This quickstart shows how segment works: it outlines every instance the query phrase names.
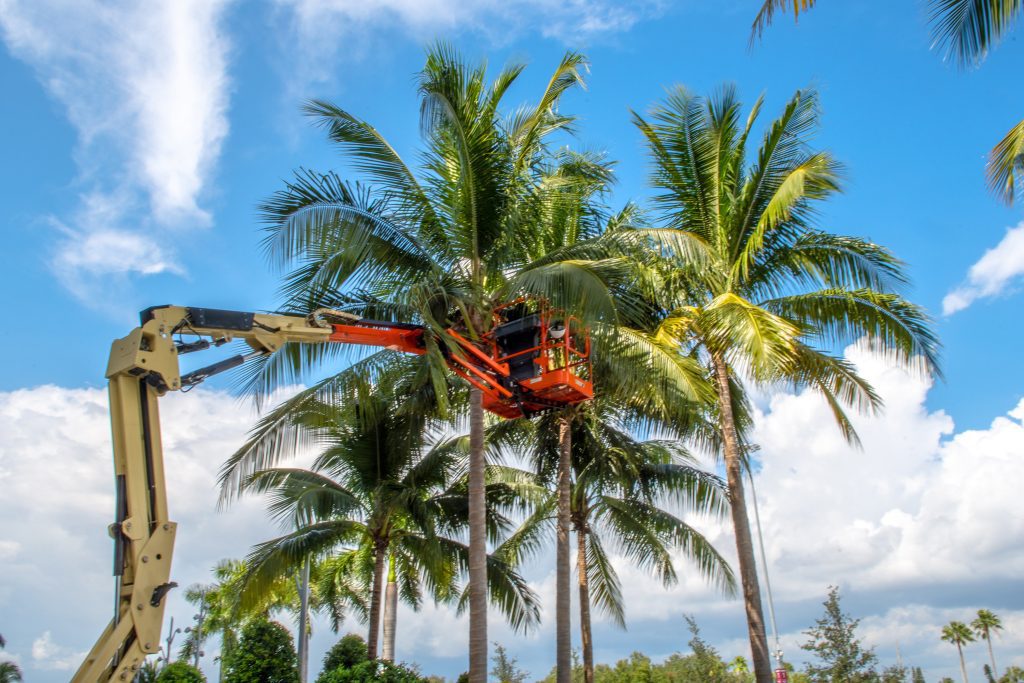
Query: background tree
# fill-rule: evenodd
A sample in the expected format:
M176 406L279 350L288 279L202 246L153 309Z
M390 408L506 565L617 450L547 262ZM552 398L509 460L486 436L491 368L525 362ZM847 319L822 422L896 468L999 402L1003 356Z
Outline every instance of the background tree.
M495 641L494 646L494 653L492 657L493 667L490 673L499 683L524 683L529 676L529 673L520 669L517 665L517 660L508 655L504 647Z
M156 678L157 683L205 683L206 679L200 670L187 663L182 661L178 661L169 664L161 669Z
M906 683L908 671L907 667L897 664L886 667L881 673L880 678L880 683Z
M838 587L831 586L825 604L825 614L815 622L815 626L805 632L810 639L800 647L804 650L814 654L819 663L810 663L804 668L811 683L832 683L837 680L846 683L873 683L878 679L874 668L877 658L872 649L864 647L856 636L856 631L859 621L842 612Z
M15 663L11 661L0 662L0 683L13 683L22 681L22 672L19 666ZM0 649L5 648L6 642L2 635L0 635Z
M1011 666L1006 669L1003 676L999 678L999 683L1024 683L1024 669L1017 666Z
M238 645L234 650L227 662L224 683L298 683L297 657L292 638L287 629L278 623L263 619L253 619L243 627Z
M995 662L992 641L992 635L996 634L1003 629L1002 623L999 617L988 609L978 609L977 616L971 623L971 627L974 631L976 635L986 641L989 652L992 672L993 676L997 674L998 670Z
M23 681L22 674L20 667L14 661L2 661L0 664L0 683L13 683Z
M570 520L576 539L582 660L585 683L594 681L593 641L591 627L591 609L594 605L624 629L625 609L617 573L609 558L609 549L656 576L668 587L678 580L672 554L678 552L691 561L699 573L727 593L736 590L733 575L727 563L704 536L676 514L682 511L721 517L726 507L724 483L717 477L699 469L680 441L667 431L662 438L639 441L630 432L630 425L644 422L641 416L624 404L606 396L578 408L571 421L570 485ZM539 419L525 438L539 476L551 491L562 466L562 415L548 414ZM497 551L516 563L540 552L552 527L555 499L553 493Z
M297 530L257 546L248 559L250 570L244 589L257 595L274 580L308 556L328 557L324 564L337 567L337 572L318 570L333 584L345 579L344 572L355 572L370 589L367 645L370 658L376 658L383 601L384 569L390 556L394 559L403 597L416 609L421 603L424 584L436 601L458 600L457 581L468 565L468 548L458 540L466 532L467 487L464 476L464 440L447 438L428 448L424 438L427 427L420 416L408 413L401 391L377 383L372 396L367 393L356 403L341 407L312 400L289 417L302 425L323 450L309 469L271 468L255 472L242 486L245 491L270 494L270 511L278 518L292 520ZM527 584L506 563L492 557L488 581L492 598L517 630L528 628L537 622L539 607ZM516 506L514 491L497 480L502 474L517 479L514 469L492 466L488 488L488 526L493 535L513 525L502 513ZM330 587L319 590L323 600L330 597Z
M920 667L914 667L912 674L912 683L926 683L923 673Z
M953 621L942 628L941 636L941 640L956 645L959 655L961 671L963 683L968 683L968 679L965 662L963 654L963 646L975 640L970 628L962 622L957 621Z
M711 98L701 98L679 87L646 118L634 113L634 122L644 135L652 165L649 180L662 224L677 234L672 250L656 249L645 258L662 280L658 310L669 312L660 321L658 337L674 341L705 363L715 387L716 406L712 414L719 430L755 673L758 683L769 683L772 675L751 535L743 490L744 384L765 387L781 384L814 390L824 397L845 437L856 444L856 435L844 409L878 410L882 401L847 361L824 350L864 339L894 361L907 365L918 355L927 370L935 367L937 342L925 313L897 293L905 279L901 263L883 248L862 239L825 233L814 226L821 202L840 191L841 166L826 152L812 150L808 143L820 120L817 94L813 90L798 91L769 125L751 164L747 160L747 144L762 104L758 99L744 123L735 87L724 87Z
M362 636L354 633L349 633L343 637L325 654L321 676L340 668L350 669L368 660L366 643ZM322 683L318 677L317 683Z

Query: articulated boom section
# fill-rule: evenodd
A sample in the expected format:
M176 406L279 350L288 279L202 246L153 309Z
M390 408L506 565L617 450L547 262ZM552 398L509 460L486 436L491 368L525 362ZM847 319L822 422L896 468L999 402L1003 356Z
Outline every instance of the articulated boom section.
M176 525L168 516L157 399L168 391L189 389L213 375L240 366L251 358L272 353L287 343L344 343L376 346L419 355L426 353L423 326L365 320L343 312L322 310L305 317L165 306L143 310L140 327L113 343L106 373L109 383L116 494L116 520L108 529L115 542L113 573L116 581L114 616L74 676L71 683L132 680L147 655L158 652L166 595L176 584L169 580ZM590 379L590 339L575 320L555 314L537 302L519 301L495 311L493 328L478 342L469 341L457 329L448 329L445 356L448 367L483 392L485 408L503 417L514 418L588 400L594 395ZM181 375L178 357L235 340L244 340L253 350Z

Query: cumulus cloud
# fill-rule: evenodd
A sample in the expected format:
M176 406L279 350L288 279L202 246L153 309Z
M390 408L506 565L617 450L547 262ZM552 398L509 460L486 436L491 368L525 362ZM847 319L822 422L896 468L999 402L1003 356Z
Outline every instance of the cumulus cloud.
M1024 483L1024 400L993 419L988 429L956 431L952 418L942 410L930 410L925 403L931 380L895 367L864 349L850 347L845 354L880 393L887 405L882 415L853 417L864 449L853 449L843 440L825 403L812 393L778 393L767 397L755 414L754 440L761 446L759 469L755 477L771 580L780 619L783 650L797 663L806 657L798 646L807 639L802 633L822 611L820 606L829 585L841 586L846 610L863 619L865 642L879 645L883 662L894 662L894 645L932 677L956 672L955 649L939 646L935 628L953 618L970 620L972 611L985 606L1016 620L1024 615L1008 592L1024 570L1024 522L1008 512L1019 507L1019 492ZM668 592L617 557L628 609L630 637L608 631L600 637L626 643L646 641L645 652L668 654L686 641L682 613L695 613L713 642L727 655L748 654L741 604L718 596L680 559L682 581ZM736 568L734 540L729 523L693 521ZM636 646L625 645L616 656L623 656ZM915 631L914 618L929 615Z
M69 287L86 283L76 273L126 272L125 264L144 240L146 257L159 250L156 263L169 263L165 248L138 233L140 224L176 227L210 224L210 214L199 205L228 131L228 41L219 25L228 0L162 0L151 3L49 0L0 0L0 35L12 54L30 65L49 94L62 104L69 120L78 133L79 182L87 188L58 248L55 265ZM147 274L147 267L127 267L136 274ZM77 257L82 250L95 253L90 259ZM114 252L96 258L96 248ZM166 265L160 272L172 272L176 269ZM77 291L85 299L92 292Z
M76 652L54 642L50 631L46 630L32 642L31 651L33 664L36 668L59 671L68 671L76 669L86 655L87 651Z
M968 307L978 299L998 296L1019 281L1024 272L1024 222L1007 230L1002 240L994 247L986 251L980 259L969 268L966 282L948 293L943 300L943 313L948 316Z
M887 401L882 416L854 418L865 448L853 450L839 436L827 407L813 394L777 393L765 399L756 414L755 438L762 447L756 482L783 645L790 659L800 663L803 632L819 614L828 584L841 586L845 610L862 619L862 638L877 647L883 663L893 663L897 642L906 662L924 667L929 680L957 672L956 650L938 642L937 628L954 618L967 621L980 606L995 610L1008 625L1006 636L995 643L999 665L1021 664L1019 634L1024 634L1024 611L1012 595L1024 570L1024 521L1013 515L1024 480L1024 401L995 417L987 428L957 431L950 415L925 405L931 381L896 368L857 347L845 352ZM0 557L4 565L0 610L14 627L5 627L10 649L41 682L62 678L33 659L33 641L61 644L63 654L87 650L111 610L110 543L105 531L113 510L106 397L102 390L47 387L0 393L0 519L19 521L0 527ZM214 482L218 466L241 442L255 415L225 393L200 389L186 396L174 393L161 402L172 516L181 524L173 574L180 584L209 580L209 569L222 557L242 557L252 544L277 532L256 500L245 500L218 514ZM728 657L747 653L742 606L709 587L681 557L679 585L668 590L621 558L614 558L622 580L630 631L623 633L600 617L594 627L598 660L613 661L638 648L657 658L687 647L683 613L696 614L706 637ZM465 620L446 608L427 605L421 613L399 612L398 658L421 663L425 672L451 675L464 669ZM553 551L523 570L544 603L545 621L537 634L514 635L494 613L489 634L539 678L552 662ZM691 519L727 557L735 556L729 523ZM335 639L318 621L312 647L314 661ZM179 594L172 594L168 611L179 625L192 615Z

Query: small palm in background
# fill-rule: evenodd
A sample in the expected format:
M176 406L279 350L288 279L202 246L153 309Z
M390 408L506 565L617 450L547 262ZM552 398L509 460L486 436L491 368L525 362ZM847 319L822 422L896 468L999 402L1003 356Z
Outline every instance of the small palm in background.
M988 609L981 609L977 611L977 616L971 623L971 627L977 636L986 641L989 652L991 664L991 672L994 677L998 670L996 666L992 645L992 635L997 633L1003 629L1002 623L999 617Z
M957 621L953 621L943 627L941 635L942 640L956 645L959 654L961 671L963 683L968 683L968 679L963 651L964 645L976 641L969 627L962 622Z
M0 683L13 683L22 681L22 673L20 667L15 663L11 661L0 662ZM0 650L6 646L6 642L2 635L0 635Z

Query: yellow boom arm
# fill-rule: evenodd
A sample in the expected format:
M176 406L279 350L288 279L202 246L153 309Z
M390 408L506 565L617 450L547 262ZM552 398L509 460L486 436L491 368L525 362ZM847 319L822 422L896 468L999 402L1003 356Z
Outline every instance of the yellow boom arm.
M158 651L166 594L175 584L169 581L176 526L168 517L157 399L166 392L190 387L211 375L242 364L250 356L271 353L287 342L327 342L334 329L312 319L296 316L268 315L171 306L143 310L142 325L112 345L106 376L108 380L116 489L116 520L109 530L115 541L114 572L116 579L116 613L74 676L71 683L131 681L147 655ZM182 376L179 369L179 355L225 343L233 339L244 339L254 351ZM175 341L183 335L197 338L194 342Z

